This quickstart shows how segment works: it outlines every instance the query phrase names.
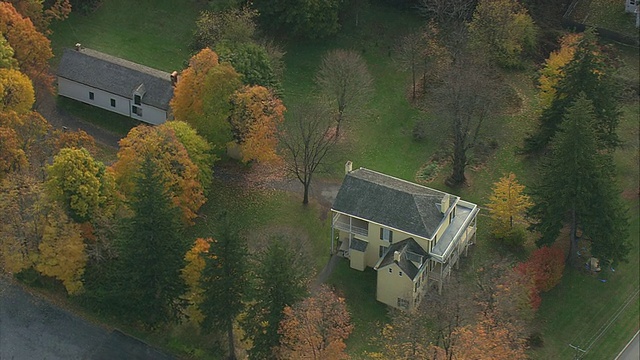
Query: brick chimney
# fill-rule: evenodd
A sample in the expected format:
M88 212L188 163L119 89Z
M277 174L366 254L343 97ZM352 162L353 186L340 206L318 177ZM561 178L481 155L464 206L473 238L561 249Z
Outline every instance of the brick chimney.
M173 71L170 75L172 86L174 86L174 88L177 84L179 75L177 71Z

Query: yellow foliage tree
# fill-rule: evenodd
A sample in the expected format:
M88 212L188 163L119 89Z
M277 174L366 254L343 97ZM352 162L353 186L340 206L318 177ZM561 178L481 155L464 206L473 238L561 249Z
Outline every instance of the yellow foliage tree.
M0 69L0 94L1 98L0 105L0 112L3 112L12 110L20 114L30 111L35 101L35 94L33 86L30 79L19 71L12 69Z
M41 274L55 278L61 281L70 295L79 293L83 288L82 278L87 260L87 256L85 252L85 246L79 225L69 220L62 210L58 206L53 206L48 215L44 229L42 239L38 247L39 251L39 256L36 268Z
M4 270L10 273L16 273L34 266L38 259L38 247L42 239L44 224L46 203L47 203L42 184L31 176L13 172L2 183L0 190L0 264Z
M35 111L31 111L21 114L19 114L14 111L0 112L0 126L13 129L16 133L20 148L24 151L31 166L33 173L44 179L45 171L44 173L45 165L52 155L52 147L50 143L50 137L48 136L51 130L51 126L44 117Z
M235 142L241 146L242 154L242 161L246 163L252 160L260 162L266 162L278 159L278 155L276 154L278 125L284 121L284 113L286 109L281 100L265 87L259 86L245 86L231 97L232 111L229 119Z
M541 108L548 108L556 94L556 87L559 82L564 76L563 67L569 63L573 59L578 42L583 38L583 34L571 33L563 36L560 40L560 49L553 51L545 62L544 66L540 71L540 75L538 89Z
M47 193L62 206L75 221L82 222L92 220L98 209L112 203L111 199L115 194L114 180L112 174L106 171L104 164L94 159L86 149L64 148L54 157L53 164L47 167L48 178L46 182Z
M182 270L182 277L188 288L188 292L185 297L189 301L189 305L186 310L187 316L196 323L199 324L203 321L204 317L199 307L203 300L203 290L199 283L202 276L202 272L205 267L205 258L201 255L208 253L212 243L214 240L210 238L197 238L191 249L186 253L185 258L186 265Z
M199 169L191 160L185 147L177 138L174 131L169 127L154 127L141 125L132 129L127 136L120 141L120 149L118 153L118 159L111 167L114 173L116 182L120 191L128 198L134 194L135 178L139 175L142 163L147 156L154 162L164 178L166 186L174 204L181 209L183 216L183 221L188 224L197 216L197 212L202 205L206 201L201 183L198 181Z
M492 221L493 233L498 237L506 236L514 227L514 223L523 222L526 211L532 204L528 195L523 193L525 187L516 180L515 174L511 173L509 175L502 177L499 181L494 184L492 195L490 197L490 201L487 205Z

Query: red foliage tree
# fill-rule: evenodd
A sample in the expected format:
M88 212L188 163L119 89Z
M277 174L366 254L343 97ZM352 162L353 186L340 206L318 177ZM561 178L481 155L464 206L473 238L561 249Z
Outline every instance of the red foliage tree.
M540 292L547 292L556 286L561 280L565 265L565 255L562 249L555 247L547 247L545 246L534 251L526 262L519 264L516 268L518 272L532 277L536 288Z

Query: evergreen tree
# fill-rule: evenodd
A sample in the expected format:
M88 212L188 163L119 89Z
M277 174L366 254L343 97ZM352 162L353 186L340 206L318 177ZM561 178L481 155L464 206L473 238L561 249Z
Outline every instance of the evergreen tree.
M157 166L150 156L146 156L141 165L140 171L135 180L135 188L130 204L133 216L124 223L118 249L119 257L118 270L121 274L119 288L119 300L123 314L133 320L137 320L150 327L154 327L166 322L177 319L186 303L178 297L186 292L186 287L179 273L184 266L184 256L189 246L181 235L180 211L172 202L163 179Z
M592 31L587 31L581 40L577 43L573 59L562 69L564 76L555 87L555 94L549 106L543 110L540 119L540 127L537 133L526 139L525 150L531 152L542 150L546 147L558 129L563 120L568 108L573 104L582 92L592 102L595 120L594 124L600 148L613 148L619 144L619 139L616 133L616 129L619 122L620 112L618 106L619 86L614 78L615 68L605 52L597 43L596 35Z
M286 306L291 306L306 295L305 278L305 269L299 261L296 253L290 249L282 239L273 239L266 249L261 255L255 271L252 275L256 280L254 291L253 302L249 309L243 326L248 338L252 341L253 345L249 352L249 359L261 360L276 359L274 351L280 344L281 336L278 332L279 325L284 316L283 311Z
M245 240L234 230L228 220L224 219L223 229L217 239L212 242L209 251L203 254L205 261L205 266L199 286L203 289L203 300L200 308L204 316L203 325L204 331L211 332L215 329L226 330L228 335L229 359L236 359L234 343L233 324L236 317L244 308L243 299L246 286L246 259L247 249Z
M540 232L542 237L537 241L537 246L550 245L555 241L562 227L568 222L570 226L571 258L575 259L577 248L577 234L580 229L585 238L592 242L592 254L605 260L615 262L625 259L628 249L626 232L627 224L626 215L615 189L613 162L610 156L599 151L597 136L594 127L594 111L591 102L583 94L578 97L574 104L568 107L565 117L551 143L552 151L548 160L543 167L540 182L534 189L533 197L535 204L528 214L535 220L531 228Z

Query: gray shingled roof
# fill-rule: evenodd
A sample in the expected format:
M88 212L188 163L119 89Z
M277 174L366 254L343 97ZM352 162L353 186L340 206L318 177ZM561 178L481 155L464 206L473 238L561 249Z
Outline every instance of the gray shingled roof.
M337 195L333 205L334 210L426 238L431 238L443 218L443 214L439 210L440 203L446 193L415 184L367 169L361 168L347 174ZM457 197L452 196L450 201L453 206Z
M356 238L352 238L350 242L350 249L356 250L364 253L368 245L368 242L364 241L361 240Z
M407 252L411 252L421 256L423 256L423 264L425 264L428 255L416 241L412 237L393 244L388 249L385 255L376 267L376 270L381 269L395 262L409 278L413 280L420 269L414 265L414 263L407 258ZM394 254L397 250L400 254L400 261L394 261Z
M142 85L146 92L142 98L143 103L165 110L169 110L169 102L174 94L169 73L138 64L93 50L83 48L79 51L74 49L65 49L57 70L57 75L61 77L128 98L132 98L134 90Z

